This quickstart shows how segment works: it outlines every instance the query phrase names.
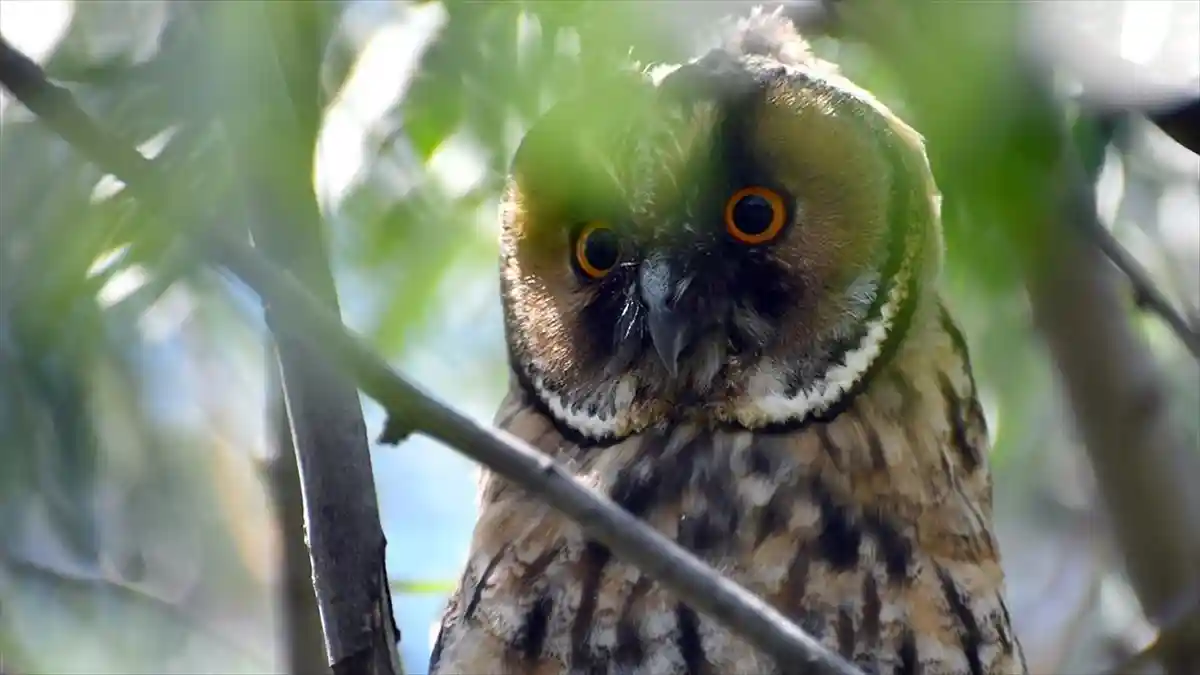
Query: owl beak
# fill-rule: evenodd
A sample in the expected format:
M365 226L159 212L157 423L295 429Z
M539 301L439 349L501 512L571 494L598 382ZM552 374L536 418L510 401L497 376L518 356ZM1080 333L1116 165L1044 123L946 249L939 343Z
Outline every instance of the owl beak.
M677 300L689 284L690 279L680 279L676 267L665 258L653 257L643 262L640 271L640 281L641 295L648 313L647 321L652 343L659 358L672 378L677 377L679 358L691 339L690 322L685 314L677 310Z

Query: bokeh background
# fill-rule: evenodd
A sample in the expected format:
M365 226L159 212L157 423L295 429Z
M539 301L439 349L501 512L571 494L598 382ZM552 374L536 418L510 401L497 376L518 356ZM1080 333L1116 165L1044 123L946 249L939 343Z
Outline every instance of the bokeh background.
M139 228L172 227L138 211L117 180L87 163L4 91L0 106L0 672L281 672L287 650L280 598L286 536L269 476L277 458L267 412L270 361L261 309L252 293L164 236L128 242ZM749 8L734 2L558 3L345 1L296 5L315 29L303 57L320 68L312 99L291 101L312 133L302 139L346 325L363 335L401 372L478 420L489 421L507 385L496 273L497 193L505 166L530 121L594 68L614 63L631 48L646 59L725 12ZM1145 646L1153 636L1124 577L1051 363L1032 325L1026 293L1009 255L987 231L949 227L945 291L965 327L994 443L996 514L1010 582L1010 608L1035 673L1100 672ZM99 121L193 182L188 191L220 203L223 189L238 185L236 152L213 119L280 103L275 93L235 100L221 94L220 30L237 17L220 9L233 3L0 0L0 33L70 89ZM424 673L436 621L466 553L475 511L475 466L452 450L420 437L371 449L406 672ZM1147 269L1173 302L1195 321L1200 303L1200 160L1140 117L1122 116L1092 145L1101 220ZM1083 63L1093 42L1195 96L1200 69L1200 2L1111 1L1033 4L1035 33ZM1169 386L1171 413L1194 449L1200 442L1200 375L1195 361L1156 317L1129 305L1129 318L1151 346ZM904 96L863 51L822 38L814 44L901 112ZM368 430L374 437L384 421L379 406L362 399ZM1068 94L1082 85L1062 74Z

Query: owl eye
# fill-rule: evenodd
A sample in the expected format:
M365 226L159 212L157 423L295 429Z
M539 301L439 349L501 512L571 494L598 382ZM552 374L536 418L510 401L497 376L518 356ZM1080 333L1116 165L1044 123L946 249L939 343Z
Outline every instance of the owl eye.
M774 239L781 231L785 223L786 209L783 197L778 193L766 187L752 186L737 191L727 202L724 217L727 232L737 241L747 244L761 244Z
M615 232L601 223L589 223L583 227L575 241L574 254L576 265L580 272L590 279L597 279L603 277L616 266L620 256L620 242Z

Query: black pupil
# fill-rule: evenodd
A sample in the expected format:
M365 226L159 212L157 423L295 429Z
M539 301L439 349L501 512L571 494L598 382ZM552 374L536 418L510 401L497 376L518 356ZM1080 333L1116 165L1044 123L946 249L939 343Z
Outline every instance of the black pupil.
M616 264L619 253L618 241L614 232L608 229L600 228L593 230L587 234L584 244L584 254L589 265L598 270L604 271L610 269Z
M759 195L747 195L738 200L733 209L733 218L735 226L742 232L749 235L758 235L767 231L774 220L774 208L767 199Z

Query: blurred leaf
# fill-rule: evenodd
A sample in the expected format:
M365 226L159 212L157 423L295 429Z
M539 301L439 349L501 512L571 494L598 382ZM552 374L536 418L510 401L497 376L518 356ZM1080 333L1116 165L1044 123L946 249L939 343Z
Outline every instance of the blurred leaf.
M17 648L5 654L8 666L19 672L88 672L93 673L170 672L189 651L197 663L226 672L262 673L268 657L261 648L245 643L242 637L210 631L184 609L139 588L83 572L56 569L8 557L0 567L0 596L6 599L4 622L11 617L22 617L20 625L7 625L0 638L0 645L12 641ZM69 649L59 648L65 643L72 645Z

